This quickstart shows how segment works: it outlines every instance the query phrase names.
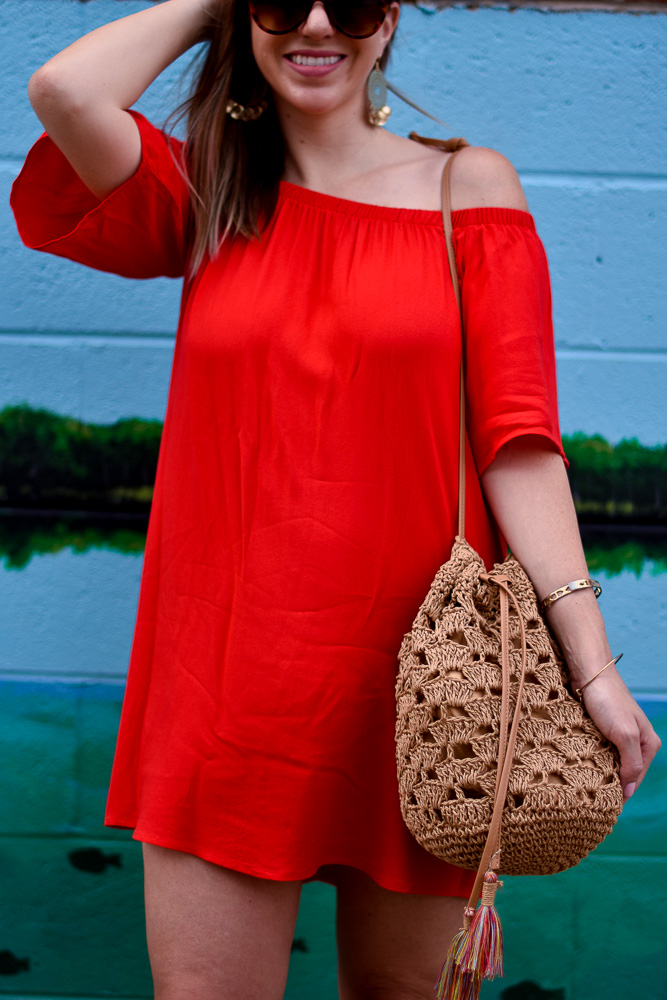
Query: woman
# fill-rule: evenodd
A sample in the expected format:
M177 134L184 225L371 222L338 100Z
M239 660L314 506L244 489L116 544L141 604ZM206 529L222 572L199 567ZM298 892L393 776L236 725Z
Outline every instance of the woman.
M473 877L427 854L408 836L398 809L393 743L395 654L438 565L448 557L456 526L457 385L461 345L440 219L440 179L447 154L393 135L369 121L366 82L376 64L384 65L399 15L398 3L247 4L245 0L170 0L93 31L53 58L30 81L30 99L48 134L33 149L13 192L13 205L26 244L133 277L185 274L186 278L125 703L107 809L107 824L133 828L144 849L148 946L158 1000L281 997L302 882L314 877L337 885L340 995L343 999L429 997ZM546 261L516 173L508 160L490 149L464 148L451 169L456 250L465 310L470 439L468 537L489 564L503 554L502 539L488 518L487 506L542 597L569 580L588 576L565 470L556 409L555 370ZM586 709L621 752L624 796L633 795L660 743L612 664L585 690ZM212 45L191 103L186 149L128 109L166 66L205 37ZM578 687L612 658L598 606L590 589L556 602L548 614Z

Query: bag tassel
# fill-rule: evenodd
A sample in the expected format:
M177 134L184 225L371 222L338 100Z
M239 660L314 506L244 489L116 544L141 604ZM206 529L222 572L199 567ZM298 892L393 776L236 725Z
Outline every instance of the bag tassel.
M467 906L464 911L464 927L456 934L451 943L436 986L436 1000L474 1000L479 993L479 989L474 982L475 977L474 973L466 972L460 967L460 960L468 941L470 922L475 911Z
M496 891L501 884L496 873L490 870L485 874L482 888L481 901L475 912L468 934L467 941L458 963L465 972L474 973L482 979L492 979L503 976L503 942L501 925L497 910L494 904Z
M489 870L484 877L480 905L474 910L466 906L464 928L459 931L452 941L436 987L436 1000L478 1000L483 980L503 976L503 945L501 925L494 903L497 887L502 885L494 871Z

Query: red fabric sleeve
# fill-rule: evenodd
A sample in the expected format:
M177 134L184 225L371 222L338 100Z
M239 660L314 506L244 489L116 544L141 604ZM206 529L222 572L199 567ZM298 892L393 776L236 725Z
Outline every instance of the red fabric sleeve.
M44 133L33 146L13 186L10 200L20 236L26 246L74 260L93 268L133 278L147 278L159 276L181 277L185 269L189 200L188 187L175 162L183 156L183 144L159 131L138 112L130 111L139 127L142 145L142 159L134 175L100 201L83 183L53 141Z
M547 258L531 215L523 211L501 208L481 208L453 213L454 242L461 289L466 348L467 430L478 473L482 473L493 460L502 445L521 435L539 435L547 439L568 464L562 445L559 425L551 292Z

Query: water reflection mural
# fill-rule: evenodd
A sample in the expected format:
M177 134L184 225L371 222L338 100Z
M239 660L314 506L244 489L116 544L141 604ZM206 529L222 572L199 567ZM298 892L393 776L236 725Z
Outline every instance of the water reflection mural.
M0 996L151 997L152 991L144 941L140 847L127 832L103 828L102 817L132 634L150 498L161 427L156 421L127 420L108 426L86 424L43 411L14 406L0 413L0 745L0 837L3 892L0 898ZM659 872L665 859L667 771L660 755L640 792L627 805L611 837L576 869L548 879L513 879L502 903L510 978L484 986L487 1000L622 1000L640 987L650 998L662 996L665 942ZM577 436L565 441L590 569L603 585L604 611L613 648L625 649L624 674L663 740L667 737L667 712L663 678L656 676L667 642L667 449L626 442L613 447L601 438ZM287 1000L333 1000L336 996L333 890L322 883L306 886L293 949Z

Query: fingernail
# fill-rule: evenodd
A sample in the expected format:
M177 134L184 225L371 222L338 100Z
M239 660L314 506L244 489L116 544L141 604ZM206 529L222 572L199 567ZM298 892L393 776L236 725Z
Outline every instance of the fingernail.
M624 790L624 794L626 798L630 798L634 792L636 787L636 783L632 782L627 785Z

